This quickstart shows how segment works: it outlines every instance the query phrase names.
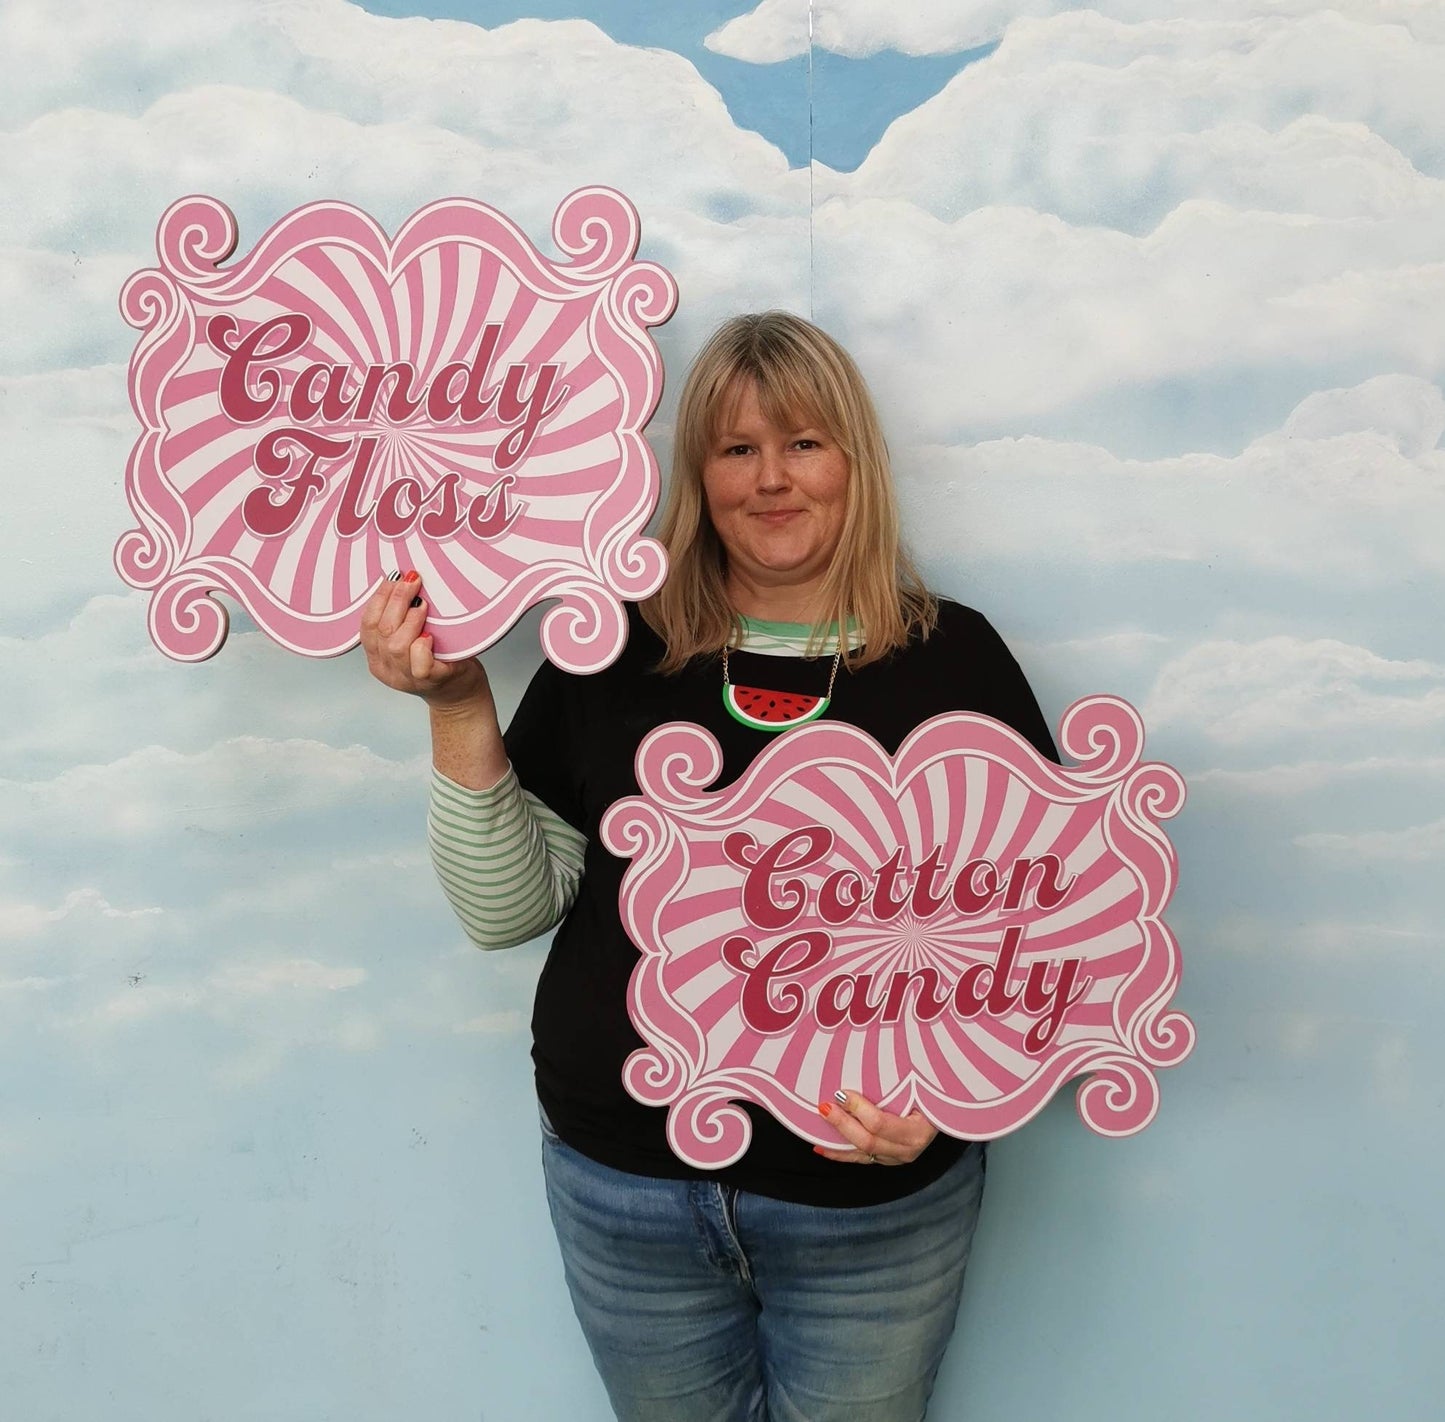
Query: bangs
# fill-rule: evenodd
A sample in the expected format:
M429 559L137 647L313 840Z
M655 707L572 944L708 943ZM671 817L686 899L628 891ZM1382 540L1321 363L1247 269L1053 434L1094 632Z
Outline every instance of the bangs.
M826 393L809 374L790 368L792 363L778 362L777 368L767 369L752 361L732 371L712 404L708 424L708 443L715 442L720 435L735 425L741 404L750 385L755 388L761 413L773 425L785 431L813 426L842 444L842 420L838 411L830 409Z

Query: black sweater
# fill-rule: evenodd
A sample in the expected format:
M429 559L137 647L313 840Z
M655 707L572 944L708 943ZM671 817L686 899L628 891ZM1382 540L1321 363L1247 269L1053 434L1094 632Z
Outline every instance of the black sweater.
M641 1105L624 1090L621 1073L627 1056L643 1044L626 1013L627 988L640 955L619 922L619 890L629 861L612 856L599 841L599 822L615 800L638 793L633 757L642 738L659 724L681 719L705 726L721 744L724 768L715 788L736 780L774 736L740 725L723 707L721 657L699 659L674 676L655 672L663 646L633 608L628 644L617 662L598 674L574 677L545 662L534 677L506 735L506 748L521 784L587 838L584 872L576 903L558 929L538 986L532 1024L537 1088L544 1110L563 1141L600 1163L633 1173L676 1179L714 1178L769 1197L824 1206L861 1206L898 1198L930 1183L958 1158L963 1144L941 1134L912 1165L870 1170L826 1160L759 1107L748 1106L754 1129L750 1147L736 1164L705 1176L674 1156L665 1140L665 1109ZM890 755L919 723L947 711L979 711L1016 729L1049 759L1058 759L1049 731L1017 662L985 619L971 609L944 600L935 632L889 657L856 671L840 668L827 718L851 723L874 737ZM822 695L833 660L737 653L730 658L733 683Z

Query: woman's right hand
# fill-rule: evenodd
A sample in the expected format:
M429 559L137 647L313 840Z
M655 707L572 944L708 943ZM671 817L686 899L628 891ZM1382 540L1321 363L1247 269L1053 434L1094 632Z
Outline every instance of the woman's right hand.
M380 683L423 699L432 713L432 763L444 775L471 790L485 790L507 774L507 756L486 671L473 655L456 662L443 662L432 655L432 634L422 630L426 625L426 599L411 607L422 590L422 580L412 571L398 582L383 582L361 611L361 646L366 647L366 665Z
M434 707L461 706L480 699L490 700L490 690L484 669L476 657L446 662L433 656L432 636L423 630L429 608L424 599L413 606L421 591L420 576L412 571L399 580L384 582L363 607L360 634L370 673L388 687L421 697Z
M429 605L423 600L412 606L422 590L419 575L411 573L399 581L384 583L364 606L360 634L370 671L383 685L424 698L430 710L433 763L437 770L463 787L481 790L496 784L507 772L508 761L488 678L478 658L444 661L433 656L431 635L423 631Z

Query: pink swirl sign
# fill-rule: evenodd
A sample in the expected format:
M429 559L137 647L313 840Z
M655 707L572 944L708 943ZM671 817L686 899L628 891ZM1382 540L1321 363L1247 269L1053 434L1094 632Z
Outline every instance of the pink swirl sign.
M549 261L504 214L474 200L443 200L414 213L392 240L359 209L324 201L290 212L241 261L222 269L238 238L231 212L210 197L182 198L162 216L156 237L161 266L135 273L121 292L123 316L142 331L129 367L130 398L143 428L127 467L126 496L139 525L118 540L114 562L125 582L150 592L150 636L169 657L193 661L214 655L227 635L227 609L211 594L227 592L281 645L310 656L333 656L357 644L360 605L390 571L421 571L438 655L467 657L496 642L532 604L557 598L541 625L545 654L568 671L597 671L619 655L627 633L621 601L648 597L666 576L662 548L640 534L658 501L658 467L641 433L661 394L661 361L647 328L665 321L675 307L676 284L660 266L637 262L638 214L620 193L596 186L573 193L558 206L552 232L565 261Z
M1177 858L1159 823L1184 803L1183 779L1167 765L1141 762L1143 723L1127 702L1102 695L1077 702L1062 718L1060 742L1075 767L1049 763L1012 729L979 714L949 713L918 726L892 758L868 735L850 725L820 721L781 735L730 788L706 792L723 765L717 741L701 726L673 722L649 734L635 760L641 795L618 801L603 820L602 839L612 852L632 859L621 888L621 918L642 956L630 982L629 1014L646 1044L625 1063L624 1085L640 1103L669 1106L668 1137L675 1154L698 1168L721 1168L747 1150L752 1126L737 1101L759 1103L805 1140L835 1148L840 1141L816 1110L839 1087L855 1089L895 1113L919 1109L942 1130L961 1138L994 1138L1027 1123L1070 1078L1086 1074L1075 1099L1084 1122L1103 1135L1131 1135L1152 1121L1160 1102L1155 1069L1179 1063L1193 1047L1193 1024L1168 1004L1181 976L1177 944L1160 917L1176 884Z

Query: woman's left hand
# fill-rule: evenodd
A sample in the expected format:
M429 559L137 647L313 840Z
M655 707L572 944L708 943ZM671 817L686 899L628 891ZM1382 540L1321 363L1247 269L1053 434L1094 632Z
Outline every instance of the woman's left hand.
M907 1164L916 1159L937 1135L937 1130L917 1109L902 1117L881 1109L857 1092L840 1090L833 1100L820 1102L819 1112L852 1146L833 1149L815 1146L815 1152L829 1159L846 1163L889 1165Z

